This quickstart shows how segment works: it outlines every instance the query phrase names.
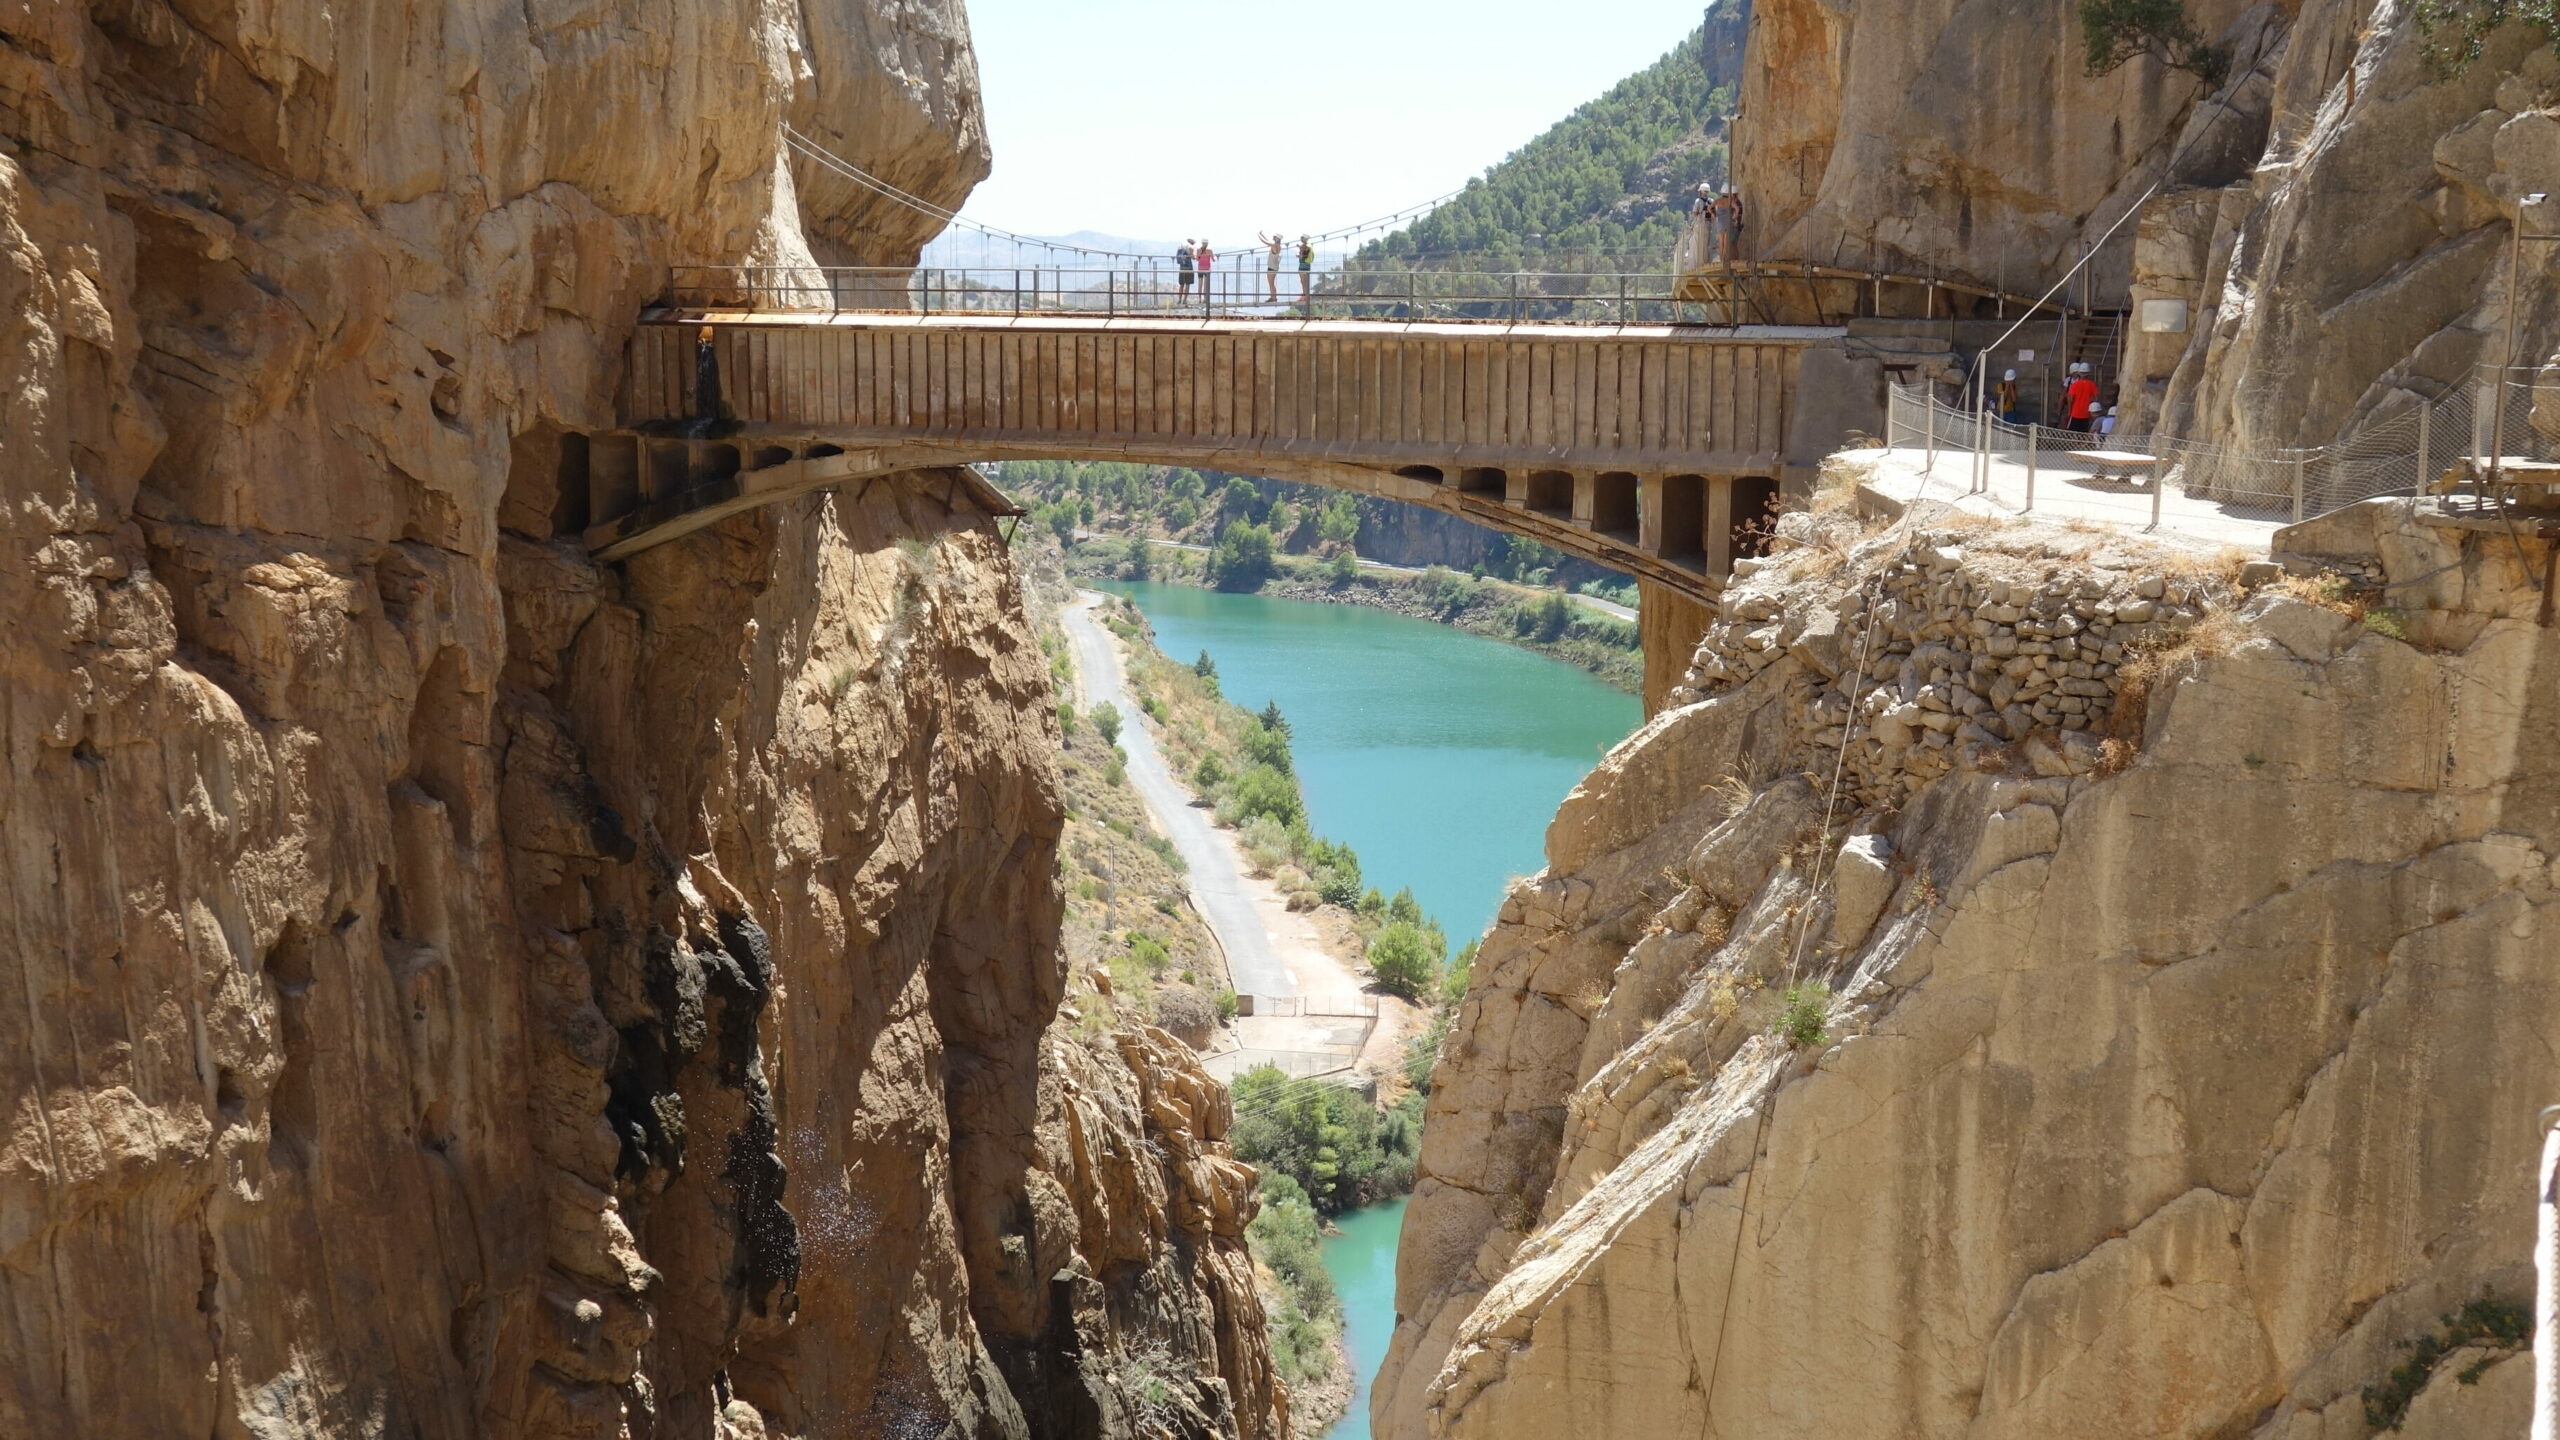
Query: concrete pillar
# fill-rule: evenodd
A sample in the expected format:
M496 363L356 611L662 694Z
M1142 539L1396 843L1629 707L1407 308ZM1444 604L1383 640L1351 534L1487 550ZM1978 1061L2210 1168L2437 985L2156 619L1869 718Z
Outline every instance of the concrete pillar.
M1664 531L1666 478L1659 475L1646 475L1640 478L1639 529L1639 546L1648 553L1657 556L1665 554L1665 535Z
M1597 476L1590 473L1576 473L1573 477L1572 523L1585 528L1592 527L1597 504Z
M1681 681L1714 613L1710 607L1679 592L1639 578L1639 630L1644 666L1644 707L1648 719L1665 708L1670 690Z
M1720 581L1730 579L1732 563L1733 480L1731 476L1708 476L1704 542L1708 576Z

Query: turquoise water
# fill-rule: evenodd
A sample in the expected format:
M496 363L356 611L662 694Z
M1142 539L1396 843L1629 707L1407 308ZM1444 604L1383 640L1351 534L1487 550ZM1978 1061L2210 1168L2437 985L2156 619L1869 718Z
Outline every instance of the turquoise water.
M1350 1408L1327 1434L1326 1440L1369 1440L1370 1383L1380 1367L1391 1340L1395 1317L1394 1288L1397 1246L1406 1200L1399 1199L1340 1216L1335 1222L1341 1233L1321 1241L1321 1257L1343 1300L1346 1326L1345 1337L1357 1381Z
M1132 598L1149 618L1163 652L1185 662L1208 650L1227 698L1256 710L1275 698L1293 728L1293 750L1316 832L1354 847L1368 882L1388 892L1409 884L1425 910L1443 921L1455 947L1490 924L1509 878L1542 868L1544 831L1559 802L1603 754L1641 721L1640 702L1567 664L1445 626L1373 609L1211 591L1163 583L1113 582L1097 586Z

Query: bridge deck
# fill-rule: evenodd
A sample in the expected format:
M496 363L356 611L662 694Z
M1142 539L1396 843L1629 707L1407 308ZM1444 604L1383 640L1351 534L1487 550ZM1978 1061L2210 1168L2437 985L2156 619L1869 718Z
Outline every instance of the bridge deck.
M1031 458L1109 460L1181 466L1299 480L1441 508L1711 601L1736 554L1752 554L1791 460L1789 432L1802 353L1841 332L1812 327L1273 318L660 310L646 316L631 345L621 436L594 437L587 539L606 558L627 556L740 510L824 485L912 468Z

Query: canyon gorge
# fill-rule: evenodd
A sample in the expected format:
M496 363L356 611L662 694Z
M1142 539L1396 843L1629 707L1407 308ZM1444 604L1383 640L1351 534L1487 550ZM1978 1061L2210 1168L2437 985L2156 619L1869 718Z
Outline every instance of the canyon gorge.
M1062 942L1060 702L991 488L965 470L908 471L790 497L610 564L588 553L577 437L615 428L633 326L679 264L907 266L992 165L961 0L42 0L0 5L0 1397L0 1436L1282 1439L1294 1431L1245 1234L1258 1202L1228 1096L1181 1039L1097 1005ZM1644 614L1668 694L1555 815L1541 872L1511 887L1440 1050L1371 1424L1392 1440L1609 1436L2362 1440L2381 1390L2416 1440L2523 1432L2533 1363L2501 1319L2532 1293L2534 1112L2560 1097L2560 675L2545 536L2397 498L2295 524L2264 559L1886 503L1836 460L1707 615ZM2316 445L2519 358L2560 389L2560 254L2507 266L2516 231L2559 228L2560 105L2551 37L2515 24L2447 75L2405 0L2196 0L2188 13L2230 63L2212 79L2146 60L2091 78L2069 10L1988 0L1758 0L1743 50L1732 162L1763 254L1860 258L1997 285L2093 253L2105 287L2180 311L2124 348L2127 424L2256 447ZM1437 516L1390 533L1417 563L1480 559L1479 539ZM792 131L919 199L904 205L792 151Z

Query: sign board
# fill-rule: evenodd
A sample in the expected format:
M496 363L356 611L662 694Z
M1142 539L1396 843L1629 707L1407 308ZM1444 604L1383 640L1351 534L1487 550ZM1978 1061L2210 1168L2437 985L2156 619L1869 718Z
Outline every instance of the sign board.
M2031 363L2035 361L2037 353L2034 349L2025 348L2018 351L2017 358L2021 363Z
M2138 307L2138 323L2141 330L2148 333L2184 333L2188 327L2187 303L2183 298L2143 299Z

